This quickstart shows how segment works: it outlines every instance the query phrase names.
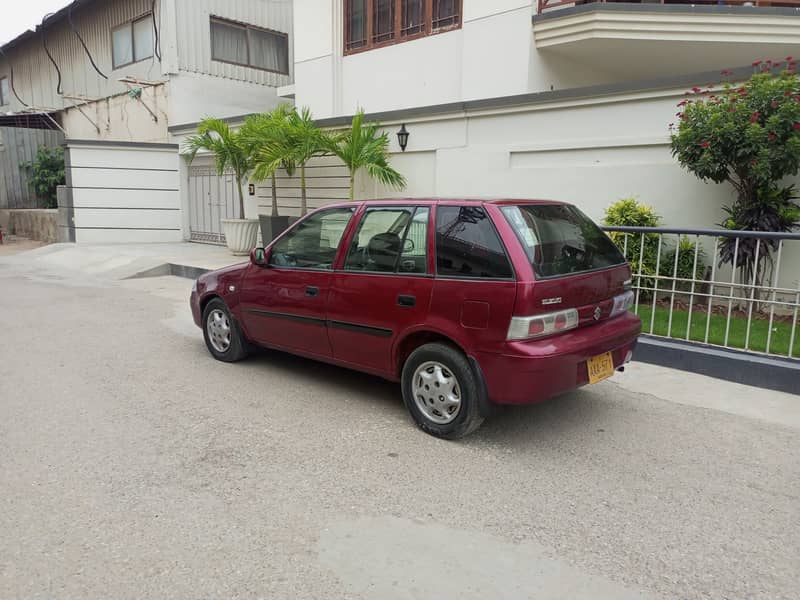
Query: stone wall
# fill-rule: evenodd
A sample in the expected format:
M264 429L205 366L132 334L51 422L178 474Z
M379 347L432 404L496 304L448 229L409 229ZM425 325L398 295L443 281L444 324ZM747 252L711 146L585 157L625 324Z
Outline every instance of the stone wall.
M57 220L58 210L53 209L9 210L0 208L0 226L5 234L11 234L49 243L56 243L58 234Z

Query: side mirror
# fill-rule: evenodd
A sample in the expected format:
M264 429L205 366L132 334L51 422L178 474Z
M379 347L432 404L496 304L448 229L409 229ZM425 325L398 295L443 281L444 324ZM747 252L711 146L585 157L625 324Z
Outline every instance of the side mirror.
M250 255L250 262L254 265L261 267L266 267L268 263L267 254L265 248L261 247L256 247L251 250Z

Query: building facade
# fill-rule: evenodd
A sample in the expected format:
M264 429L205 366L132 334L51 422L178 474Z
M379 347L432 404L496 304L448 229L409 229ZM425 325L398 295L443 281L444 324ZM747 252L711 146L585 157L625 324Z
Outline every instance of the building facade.
M61 133L66 140L68 197L71 227L69 239L80 241L178 241L183 239L180 189L188 183L168 128L183 123L195 123L206 116L227 117L271 109L279 102L278 89L293 82L292 4L289 0L77 0L45 19L35 31L26 32L0 48L0 125L17 127L17 137L38 135L24 126L36 115L40 125ZM109 164L109 155L117 161Z

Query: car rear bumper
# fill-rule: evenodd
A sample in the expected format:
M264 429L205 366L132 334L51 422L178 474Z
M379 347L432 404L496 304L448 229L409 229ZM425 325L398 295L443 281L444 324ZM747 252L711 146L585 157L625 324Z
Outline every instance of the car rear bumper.
M634 348L641 329L641 320L630 312L619 317L594 325L538 341L509 343L507 352L496 354L479 352L474 355L483 373L490 401L496 404L533 404L580 387L589 383L587 359L611 351L615 370L625 364Z

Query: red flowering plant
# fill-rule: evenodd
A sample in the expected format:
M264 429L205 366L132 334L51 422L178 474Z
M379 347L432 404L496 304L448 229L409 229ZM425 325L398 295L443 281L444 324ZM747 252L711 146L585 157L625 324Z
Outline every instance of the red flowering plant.
M704 181L731 184L735 192L735 199L725 210L727 217L720 225L728 229L783 232L791 231L800 224L800 209L795 202L796 196L794 186L781 186L782 179L800 172L800 79L795 71L796 64L790 56L782 61L757 61L753 63L754 74L746 81L737 85L726 80L715 92L714 98L696 93L694 88L681 108L681 119L670 129L672 154L682 166ZM756 260L756 239L740 239L735 267L741 268L745 282L754 275L760 280L767 265L772 265L771 254L777 247L776 243L762 243ZM735 242L732 237L721 241L720 263L734 264ZM733 72L725 71L723 76L730 76Z

